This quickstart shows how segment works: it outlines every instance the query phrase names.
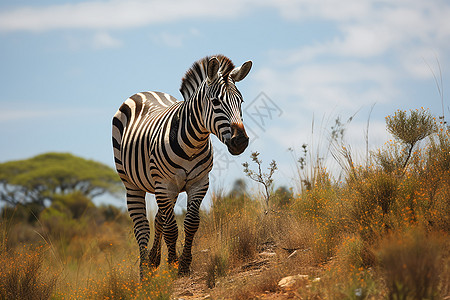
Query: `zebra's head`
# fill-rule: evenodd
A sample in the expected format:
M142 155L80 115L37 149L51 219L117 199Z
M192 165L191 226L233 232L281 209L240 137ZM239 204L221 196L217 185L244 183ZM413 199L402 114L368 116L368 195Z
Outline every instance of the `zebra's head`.
M207 130L215 135L228 147L228 151L233 155L239 155L247 148L249 141L242 120L242 111L241 106L243 101L243 97L235 85L235 83L240 81L246 77L252 66L252 61L245 62L242 66L235 68L229 60L225 57L211 57L207 62L206 75L205 105L207 109L204 110L204 123Z

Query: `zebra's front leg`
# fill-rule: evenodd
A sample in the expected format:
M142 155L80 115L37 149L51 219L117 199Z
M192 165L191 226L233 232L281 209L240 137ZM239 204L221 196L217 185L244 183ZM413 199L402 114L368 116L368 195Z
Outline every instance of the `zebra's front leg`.
M161 241L163 235L168 249L168 263L174 263L177 261L176 248L176 243L178 235L178 230L174 214L172 209L164 215L160 209L159 209L155 217L155 235L152 248L149 253L149 260L150 264L153 268L157 268L160 264L161 258Z
M150 261L155 263L156 267L160 263L161 251L161 232L167 246L168 252L168 262L173 263L177 262L176 245L178 234L178 229L174 212L174 208L178 193L172 190L171 186L168 188L157 188L155 192L156 199L158 206L158 212L155 218L155 240L151 251L150 252ZM174 187L173 190L177 190Z
M185 237L185 241L183 250L182 254L180 258L179 267L178 271L179 275L189 275L190 271L190 267L192 260L192 252L191 254L193 240L196 233L198 229L200 221L199 210L201 203L208 189L209 183L208 175L198 182L187 188L187 193L188 197L187 204L187 211L184 222Z
M149 241L150 231L149 223L147 217L146 213L145 192L135 189L127 187L127 208L134 225L134 234L139 247L140 255L140 275L141 281L144 277L144 274L147 274L149 271L149 266L147 246Z

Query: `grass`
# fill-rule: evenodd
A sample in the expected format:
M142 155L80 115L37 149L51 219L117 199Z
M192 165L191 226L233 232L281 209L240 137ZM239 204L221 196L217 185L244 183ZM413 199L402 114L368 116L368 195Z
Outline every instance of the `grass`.
M34 248L29 247L15 251L4 251L1 256L0 261L0 299L48 299L54 291L58 274L52 274L48 266L43 266L43 255L45 251L42 247Z
M10 214L0 220L0 299L170 299L186 292L194 297L199 293L219 299L241 299L260 298L272 294L279 297L314 299L440 299L450 296L450 233L450 133L444 124L429 125L430 120L423 111L414 111L413 115L421 124L416 130L424 127L425 134L417 133L411 137L401 131L414 126L414 122L408 119L408 112L399 113L389 118L390 130L396 133L398 138L376 151L360 166L345 149L334 154L344 166L345 174L337 181L319 160L304 147L299 169L304 174L298 178L301 193L294 195L287 193L271 195L269 202L261 201L260 196L250 195L243 190L227 194L215 192L210 211L202 211L200 226L193 245L192 277L178 279L175 269L164 263L148 277L146 282L140 283L138 272L138 251L132 232L132 226L126 214L110 208L96 208L87 203L81 213L64 204L64 199L42 212L37 221L30 222L19 217L25 213ZM278 282L287 275L302 279L287 289L278 286ZM396 116L401 116L401 125L395 124ZM168 257L163 246L163 258Z
M440 277L443 272L442 257L444 249L449 246L447 240L436 234L428 234L416 228L413 228L401 235L395 233L387 237L381 242L377 251L380 271L386 281L389 299L440 299L439 291Z

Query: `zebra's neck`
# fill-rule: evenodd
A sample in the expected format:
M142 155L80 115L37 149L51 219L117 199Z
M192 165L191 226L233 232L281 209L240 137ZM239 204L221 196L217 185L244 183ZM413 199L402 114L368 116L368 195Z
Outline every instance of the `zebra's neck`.
M203 105L204 88L200 87L194 95L188 100L183 102L179 109L177 118L178 118L177 138L179 146L186 155L186 156L190 158L203 151L209 144L209 131L206 129L203 118L204 103Z

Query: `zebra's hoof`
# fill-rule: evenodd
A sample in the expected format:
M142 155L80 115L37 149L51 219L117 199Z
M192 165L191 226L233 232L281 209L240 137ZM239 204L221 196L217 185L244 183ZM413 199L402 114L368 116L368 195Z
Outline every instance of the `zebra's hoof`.
M159 267L161 260L161 254L153 251L152 250L149 254L148 259L149 266L153 269L157 269Z
M180 277L183 276L189 276L190 274L190 265L193 257L189 256L182 255L179 260L178 274Z
M190 264L188 264L182 260L181 259L178 268L178 276L182 277L191 275L190 274Z
M167 262L168 264L172 265L176 265L178 264L178 260L177 256L169 256Z
M179 266L178 272L178 276L181 277L185 277L190 275L190 271L189 267L185 268L184 268L181 266Z

